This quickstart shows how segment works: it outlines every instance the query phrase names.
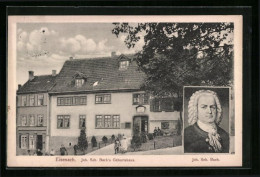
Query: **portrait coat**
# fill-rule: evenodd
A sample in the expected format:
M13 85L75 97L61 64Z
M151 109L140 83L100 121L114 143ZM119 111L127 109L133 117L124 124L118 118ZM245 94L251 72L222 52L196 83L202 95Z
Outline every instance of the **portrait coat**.
M184 129L184 152L187 153L215 153L214 149L209 143L208 134L209 133L204 131L197 125L199 124L195 123L194 124ZM229 134L224 130L218 126L217 127L217 132L220 136L220 142L222 146L222 151L217 153L228 153L229 151Z

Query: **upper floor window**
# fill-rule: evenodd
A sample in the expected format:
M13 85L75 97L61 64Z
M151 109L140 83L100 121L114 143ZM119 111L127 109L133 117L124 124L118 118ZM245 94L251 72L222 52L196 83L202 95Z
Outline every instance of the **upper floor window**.
M43 94L39 94L38 97L38 106L42 106L44 103Z
M127 68L129 65L129 61L120 61L120 69L127 69Z
M21 126L26 126L27 122L27 118L26 115L22 115L21 118Z
M22 96L22 106L27 106L27 96Z
M85 96L76 96L74 97L58 97L57 100L57 105L60 106L64 106L79 105L86 105L86 103L87 97Z
M58 115L57 118L57 128L69 128L70 126L70 116L68 115Z
M38 115L38 126L43 126L43 115Z
M155 99L151 100L150 109L151 112L159 112L163 111L168 112L179 111L180 109L181 102L178 101L178 100L171 98L153 98Z
M81 87L84 83L84 79L76 79L75 82L75 86L77 87Z
M104 104L111 103L111 94L104 94L100 95L96 95L95 98L95 103L98 104L102 104L103 103Z
M35 96L34 95L30 95L29 99L30 97L29 101L30 99L30 106L35 106Z
M137 94L133 94L133 104L136 105L149 104L149 95L145 93L135 93Z
M35 116L33 115L29 115L29 126L35 126Z

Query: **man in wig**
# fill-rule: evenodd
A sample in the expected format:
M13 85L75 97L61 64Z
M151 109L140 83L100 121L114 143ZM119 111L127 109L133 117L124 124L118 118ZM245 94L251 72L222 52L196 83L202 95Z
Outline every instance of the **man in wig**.
M187 153L229 153L229 134L224 130L218 126L222 119L222 110L220 102L218 97L216 93L210 90L199 90L194 93L190 98L188 109L188 120L189 126L184 131L184 152Z

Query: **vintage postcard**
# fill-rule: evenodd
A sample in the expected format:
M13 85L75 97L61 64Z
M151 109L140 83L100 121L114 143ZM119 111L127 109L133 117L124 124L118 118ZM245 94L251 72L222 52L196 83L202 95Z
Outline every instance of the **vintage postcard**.
M242 166L242 24L242 16L195 16L8 16L8 108L7 167L209 167Z

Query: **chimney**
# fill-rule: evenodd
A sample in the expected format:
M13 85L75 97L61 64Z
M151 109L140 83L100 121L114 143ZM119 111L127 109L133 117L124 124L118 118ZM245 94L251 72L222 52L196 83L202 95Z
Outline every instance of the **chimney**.
M21 86L21 84L18 84L18 90L20 90Z
M112 52L111 53L111 57L115 57L116 56L116 52L114 51Z
M70 55L69 60L73 60L73 57L71 56Z
M52 70L52 76L56 76L56 70Z
M29 71L29 79L31 82L34 78L34 71Z

